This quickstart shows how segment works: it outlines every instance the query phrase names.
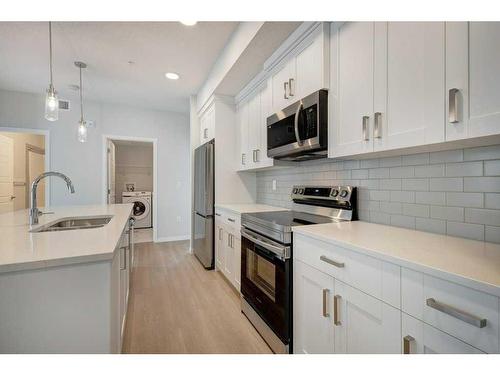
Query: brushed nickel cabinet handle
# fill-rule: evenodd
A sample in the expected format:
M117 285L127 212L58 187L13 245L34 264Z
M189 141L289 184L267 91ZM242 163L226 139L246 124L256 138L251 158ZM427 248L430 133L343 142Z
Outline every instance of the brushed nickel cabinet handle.
M230 244L230 238L231 234L228 234L227 241L227 246L230 247L231 247Z
M284 82L284 99L289 99L288 95L287 97L287 92L288 82Z
M433 298L428 298L426 301L427 306L428 306L445 314L449 315L462 321L477 327L480 328L484 328L487 324L487 319L478 317L474 315L454 307L437 301Z
M369 139L368 129L369 123L369 116L363 116L362 119L362 131L363 141L368 141Z
M256 154L255 159L256 159L255 162L259 162L260 160L259 161L260 157L260 149L256 149L255 152L255 156Z
M245 153L242 153L241 160L241 164L244 165L246 164L246 159L245 155L246 157Z
M459 91L457 88L453 88L449 90L449 106L448 119L449 123L457 123L459 122L458 115L458 95Z
M214 214L217 216L221 216L221 214L219 213Z
M345 267L345 263L341 263L333 260L323 255L321 257L320 255L320 260L325 262L329 264L339 268L343 268Z
M382 113L380 112L376 112L374 115L374 138L378 138L378 139L382 138L381 125L381 119Z
M233 223L235 223L235 219L229 218L227 220Z
M322 313L323 317L329 317L330 315L327 310L327 305L329 289L323 289L322 293L323 301L323 309Z
M222 236L223 232L222 234L222 228L219 228L219 240L222 240Z
M289 90L289 95L290 97L294 96L294 92L292 92L292 84L294 81L293 77L292 79L291 77L288 82L290 83L288 84Z
M334 298L334 325L336 326L340 326L341 324L339 316L339 302L341 298L341 296L339 295L335 295Z
M411 343L415 341L415 340L412 336L408 335L403 338L403 354L411 354Z
M206 127L204 130L204 137L205 139L208 138L208 130Z

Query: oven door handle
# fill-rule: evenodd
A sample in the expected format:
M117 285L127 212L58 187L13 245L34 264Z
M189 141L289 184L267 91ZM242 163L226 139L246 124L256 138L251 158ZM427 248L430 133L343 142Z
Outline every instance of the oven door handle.
M277 255L281 259L289 259L289 247L285 246L278 246L270 243L249 232L249 231L242 227L241 231L241 235L251 241Z
M295 135L298 145L301 146L303 145L303 140L300 139L299 125L299 121L300 111L302 110L303 106L302 100L301 102L300 100L299 105L295 114L294 123L294 127Z

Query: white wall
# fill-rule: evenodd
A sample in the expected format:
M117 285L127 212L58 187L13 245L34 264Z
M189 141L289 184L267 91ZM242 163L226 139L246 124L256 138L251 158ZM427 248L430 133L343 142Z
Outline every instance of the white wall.
M122 194L125 190L125 183L135 183L136 191L153 191L153 143L147 144L141 143L128 145L118 144L115 141L115 148L116 152L115 156L116 186L116 203L122 203Z
M88 143L79 143L76 138L76 127L79 117L78 109L67 112L60 112L59 121L52 123L44 120L44 99L42 95L4 91L0 91L0 127L15 127L45 129L50 130L50 169L67 174L72 179L76 190L75 194L69 194L63 181L53 180L50 197L53 206L68 205L101 204L103 196L102 186L103 170L103 134L121 136L158 138L158 199L157 203L158 217L157 229L159 239L188 239L190 231L190 200L189 187L190 165L189 119L187 115L177 113L146 110L113 104L105 104L85 102L85 111L87 119L96 121L96 129L89 129Z

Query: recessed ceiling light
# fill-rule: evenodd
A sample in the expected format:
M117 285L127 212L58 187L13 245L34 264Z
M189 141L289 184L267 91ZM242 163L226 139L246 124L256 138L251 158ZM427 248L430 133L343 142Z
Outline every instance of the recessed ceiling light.
M169 72L165 74L166 78L173 80L176 80L180 78L179 74L171 72Z
M179 21L183 24L187 26L193 26L198 23L197 22L197 21Z

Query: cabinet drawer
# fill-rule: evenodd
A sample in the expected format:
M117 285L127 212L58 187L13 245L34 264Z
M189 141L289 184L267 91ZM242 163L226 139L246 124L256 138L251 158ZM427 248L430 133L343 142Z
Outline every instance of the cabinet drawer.
M240 238L241 215L225 210L217 209L216 212L216 220L220 220L224 225L227 231L237 238Z
M477 348L489 353L499 353L499 301L497 297L415 271L402 268L402 310L407 313Z
M403 354L480 354L485 353L478 349L463 342L454 337L404 313L402 315L402 342Z
M294 234L294 245L293 249L295 258L350 285L395 307L400 308L400 267L362 254L298 234Z

